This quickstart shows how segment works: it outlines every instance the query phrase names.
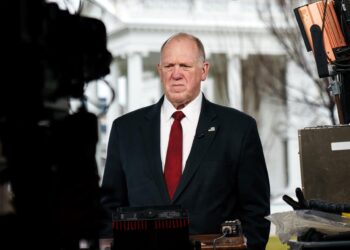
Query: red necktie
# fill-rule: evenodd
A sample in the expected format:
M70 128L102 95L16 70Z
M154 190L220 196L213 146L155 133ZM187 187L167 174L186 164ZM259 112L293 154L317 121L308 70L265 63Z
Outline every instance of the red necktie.
M167 186L170 199L172 199L182 174L182 140L183 142L182 134L182 130L181 121L185 116L182 111L177 111L172 114L174 121L171 128L168 146L166 158L164 171L164 175Z

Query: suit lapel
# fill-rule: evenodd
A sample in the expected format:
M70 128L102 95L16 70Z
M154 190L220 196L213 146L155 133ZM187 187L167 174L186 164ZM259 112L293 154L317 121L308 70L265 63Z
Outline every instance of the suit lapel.
M211 105L203 96L203 102L200 116L197 128L196 133L192 146L191 151L185 166L185 169L181 178L180 183L174 195L173 202L178 198L188 184L198 168L203 158L216 135L218 128L217 120L215 118L216 114Z
M146 122L140 126L142 135L144 140L143 142L146 154L148 161L148 165L150 176L158 188L163 203L169 203L170 201L164 181L163 174L160 152L160 109L163 101L162 97L159 102L155 105L153 107L150 112L145 114L145 118Z

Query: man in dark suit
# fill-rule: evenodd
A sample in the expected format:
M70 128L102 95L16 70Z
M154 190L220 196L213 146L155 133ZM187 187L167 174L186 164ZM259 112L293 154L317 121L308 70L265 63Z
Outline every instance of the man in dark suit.
M199 39L186 33L179 33L166 40L161 49L161 56L158 70L164 89L164 95L158 103L129 113L118 118L114 121L111 131L102 186L103 190L110 190L102 198L102 203L108 214L105 230L101 233L101 238L112 237L111 216L113 209L122 206L133 206L180 205L188 210L190 221L190 234L205 234L220 233L220 224L227 220L240 219L249 249L265 249L269 234L270 224L264 217L270 214L269 198L270 194L268 174L255 119L237 110L217 105L208 101L200 91L201 82L207 78L209 65L205 58L204 47ZM171 193L166 183L165 176L170 129L173 122L172 113L179 110L183 112L185 117L181 120L183 135L183 143L180 182Z

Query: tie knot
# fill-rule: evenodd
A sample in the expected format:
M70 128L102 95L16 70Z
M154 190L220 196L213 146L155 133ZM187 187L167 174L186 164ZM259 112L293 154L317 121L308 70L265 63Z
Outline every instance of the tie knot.
M178 111L174 112L172 116L175 120L180 121L185 117L184 113L181 111Z

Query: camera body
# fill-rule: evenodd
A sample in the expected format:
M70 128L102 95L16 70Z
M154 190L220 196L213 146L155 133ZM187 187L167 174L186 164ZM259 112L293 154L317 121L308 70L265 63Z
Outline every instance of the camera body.
M0 180L10 183L15 213L0 219L0 236L6 240L0 242L0 249L27 249L31 248L56 250L79 249L79 240L84 239L92 242L91 247L97 244L99 223L96 218L99 214L99 179L95 155L96 144L98 139L98 129L97 117L83 109L74 114L70 114L69 105L66 105L70 97L84 99L85 84L90 81L99 79L109 73L109 67L112 57L107 48L107 36L105 27L102 21L61 10L56 3L47 3L43 0L9 0L4 2L4 8L10 15L11 20L6 20L4 32L4 79L0 87L0 151L1 165L7 171L0 171ZM65 102L62 107L60 101ZM36 229L32 229L32 224Z

